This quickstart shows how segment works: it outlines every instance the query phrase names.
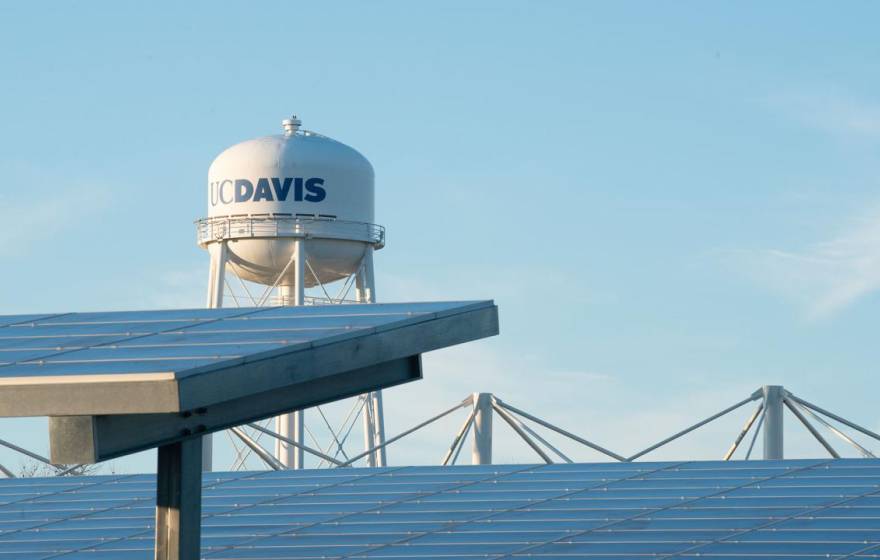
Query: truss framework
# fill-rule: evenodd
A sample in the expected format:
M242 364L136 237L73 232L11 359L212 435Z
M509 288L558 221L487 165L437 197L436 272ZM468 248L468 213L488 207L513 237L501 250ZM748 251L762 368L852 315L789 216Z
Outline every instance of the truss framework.
M538 426L617 461L632 462L696 430L753 402L758 401L757 407L747 418L743 427L736 435L732 444L723 455L723 460L731 460L751 433L751 437L744 459L750 459L757 440L763 429L765 437L764 459L774 459L781 450L768 448L767 433L772 446L782 429L782 414L777 414L777 426L768 426L766 409L773 406L786 407L831 457L838 458L840 454L808 419L810 418L845 443L851 446L863 457L876 457L873 453L831 422L836 422L880 442L880 435L857 424L809 402L778 386L766 386L757 390L750 396L678 432L628 456L619 454L512 405L491 394L473 393L452 407L386 440L382 446L387 446L463 408L469 411L439 463L444 466L456 463L480 415L488 412L480 409L486 402L493 413L497 414L530 449L545 463L563 462L572 463L572 459L537 431ZM315 450L305 450L335 467L349 467L375 449L373 448L342 461L324 456ZM473 439L472 461L476 464L485 464L486 457L482 457L480 449L486 446L486 441L478 441L476 434ZM483 435L491 449L492 434ZM271 437L279 435L266 431Z
M698 429L751 403L758 403L723 456L723 460L731 460L747 438L749 443L743 458L751 459L759 435L764 434L763 459L781 458L782 450L773 448L781 439L783 412L786 408L831 457L838 458L840 454L822 433L816 424L864 457L875 458L875 454L844 430L848 429L879 442L880 434L801 398L779 386L764 386L746 398L639 451L629 455L619 454L508 403L490 393L474 393L447 409L357 454L349 455L345 450L345 444L357 423L357 418L370 398L367 394L356 398L339 430L334 430L328 420L326 425L334 433L327 445L312 447L268 428L270 422L252 423L229 430L228 434L236 453L233 469L243 468L248 458L255 455L268 469L281 470L288 468L260 443L264 438L285 443L319 460L318 467L342 468L351 466L396 442L462 409L468 410L467 415L440 461L441 465L456 464L469 436L472 435L472 463L487 464L491 459L492 434L491 415L496 414L545 463L563 462L572 463L572 459L537 430L542 429L574 442L616 461L633 462ZM53 468L58 477L78 472L82 465L52 465L47 458L0 438L0 445ZM1 464L0 471L8 478L16 475ZM479 431L476 425L481 422L490 429ZM773 407L777 407L775 419L767 412Z
M290 257L271 285L254 289L229 267L241 290L237 293L230 282L227 273L228 248L226 239L219 239L206 245L211 257L209 272L208 307L222 307L227 303L235 306L294 305L334 305L350 303L375 303L375 286L373 260L373 250L382 244L365 244L363 257L353 273L344 278L334 296L322 281L308 258L306 237L295 237ZM275 431L269 430L274 440L273 457L286 467L304 468L306 451L305 438L309 437L319 453L310 454L321 458L318 467L334 463L327 458L350 458L345 446L357 420L357 413L361 414L363 421L364 449L374 449L364 457L367 466L385 466L386 460L384 425L384 414L381 390L359 397L339 427L334 426L321 406L313 408L329 434L327 443L322 445L311 428L306 424L304 411L295 411L275 418ZM263 458L259 442L267 433L248 426L242 426L227 434L235 454L231 470L247 469L250 457ZM203 465L206 470L212 469L213 451L211 437L206 437L203 447ZM308 278L321 292L318 296L307 296L304 287ZM289 277L293 274L293 286L284 285ZM268 430L269 422L259 426ZM353 288L356 298L350 298Z

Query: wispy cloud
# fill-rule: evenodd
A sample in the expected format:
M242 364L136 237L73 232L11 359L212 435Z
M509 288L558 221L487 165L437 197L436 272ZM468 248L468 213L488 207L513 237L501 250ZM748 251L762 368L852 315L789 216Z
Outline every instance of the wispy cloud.
M880 290L880 208L874 208L826 241L819 242L800 250L770 249L749 251L745 250L730 254L736 266L757 281L776 291L788 299L803 307L808 317L813 320L825 318L853 304L862 298Z
M880 102L861 98L845 91L831 89L822 91L812 91L780 94L771 97L771 103L793 118L806 124L836 135L856 136L872 138L880 138Z
M799 248L770 248L726 252L725 256L735 269L800 306L811 321L831 316L880 289L880 206L868 206L865 211L825 239ZM880 141L880 101L859 96L839 88L826 88L781 93L771 97L770 102L777 112L815 129L848 141Z
M3 234L0 238L0 256L10 257L28 254L36 243L51 239L106 210L110 204L111 190L100 186L90 185L71 187L54 191L51 197L43 196L14 197L8 194L0 194L0 224Z

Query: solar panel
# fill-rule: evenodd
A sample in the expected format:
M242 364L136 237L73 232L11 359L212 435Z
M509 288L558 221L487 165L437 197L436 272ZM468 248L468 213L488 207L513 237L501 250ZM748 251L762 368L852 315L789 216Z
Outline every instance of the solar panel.
M221 309L78 313L43 316L0 316L0 384L20 383L30 378L52 376L74 377L86 374L106 376L150 372L186 375L199 367L275 349L307 345L318 340L327 343L331 337L355 336L364 330L396 327L405 322L441 316L445 313L460 312L474 305L474 302L378 304L334 306Z
M197 558L200 540L202 436L225 428L422 378L421 353L498 334L497 307L490 301L229 309L211 309L0 316L0 416L49 416L50 454L54 464L94 463L157 446L156 517L156 557L172 560ZM120 496L91 495L91 490L75 493L98 509L119 501ZM58 512L44 500L33 508L36 520L53 519ZM108 537L89 534L74 548L83 548ZM48 553L58 547L42 537L37 548ZM5 552L33 545L9 542Z
M459 466L218 473L206 473L203 478L202 556L207 559L374 558L639 558L880 558L880 459L840 459L830 460ZM155 478L150 474L42 479L9 479L0 481L0 558L65 559L149 559L153 553Z
M279 382L254 371L254 364L272 362L274 370L285 370L291 363L308 364L308 354L330 344L342 349L342 342L394 331L399 335L405 328L492 308L491 302L441 302L299 307L174 310L1 316L0 324L0 416L25 416L180 412L225 401L244 391L240 380L247 379L247 391L277 389ZM446 345L446 341L423 336L424 348L400 349L412 355ZM362 352L344 364L349 370L368 363L367 352ZM374 336L378 352L387 347L387 341Z
M143 311L4 316L0 321L0 416L52 416L50 433L61 434L53 439L52 456L61 462L93 462L154 446L183 431L208 432L247 421L415 379L421 375L418 359L420 353L498 333L495 304L483 301L293 307ZM179 416L164 416L164 427L152 421L153 439L138 440L144 433L143 414L184 413L193 425L182 425ZM106 442L102 450L92 449L91 440ZM107 437L97 437L101 430L113 432Z

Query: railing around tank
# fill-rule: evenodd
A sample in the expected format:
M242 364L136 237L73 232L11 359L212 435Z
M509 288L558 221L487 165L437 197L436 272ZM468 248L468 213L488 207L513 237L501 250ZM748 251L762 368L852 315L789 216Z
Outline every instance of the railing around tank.
M279 216L275 215L259 216L229 216L206 218L196 221L198 243L201 245L225 239L288 237L308 237L359 241L372 244L378 248L384 247L385 241L385 228L379 225L362 222L347 221L324 217L298 216Z

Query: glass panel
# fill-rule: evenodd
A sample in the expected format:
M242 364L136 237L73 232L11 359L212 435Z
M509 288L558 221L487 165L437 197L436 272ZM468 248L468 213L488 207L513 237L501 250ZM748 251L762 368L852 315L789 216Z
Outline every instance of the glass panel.
M370 557L426 558L433 557L477 558L482 555L519 554L545 558L621 558L679 553L699 557L797 558L845 555L873 548L880 538L880 496L863 496L827 508L820 504L843 501L848 494L875 492L880 482L854 463L844 459L819 468L795 473L773 468L780 477L734 489L741 479L730 475L729 469L719 468L715 488L705 483L717 462L689 469L689 477L646 477L622 481L607 476L602 490L578 490L585 485L596 485L592 472L632 472L632 466L592 465L538 466L422 467L204 474L203 554L208 558L253 558L274 559L350 555ZM44 558L67 552L61 558L151 558L155 483L154 475L0 480L0 558ZM712 492L712 496L693 501L682 497L694 492ZM565 487L547 473L564 474L571 480ZM669 494L677 486L685 493Z
M0 327L4 327L9 325L35 322L40 320L59 316L59 314L24 314L22 315L0 315Z
M133 346L115 345L86 349L46 359L45 363L72 363L115 360L120 361L128 361L170 359L191 359L210 358L214 360L232 359L246 355L272 350L285 346L283 343L273 343L260 342L251 344L238 344L232 343L204 345L144 346Z
M30 315L0 317L0 367L0 377L120 373L180 372L217 362L276 350L306 343L319 344L354 336L373 328L394 325L436 313L445 313L487 303L461 302L420 303L238 309L234 308L182 310L79 313L52 316Z

